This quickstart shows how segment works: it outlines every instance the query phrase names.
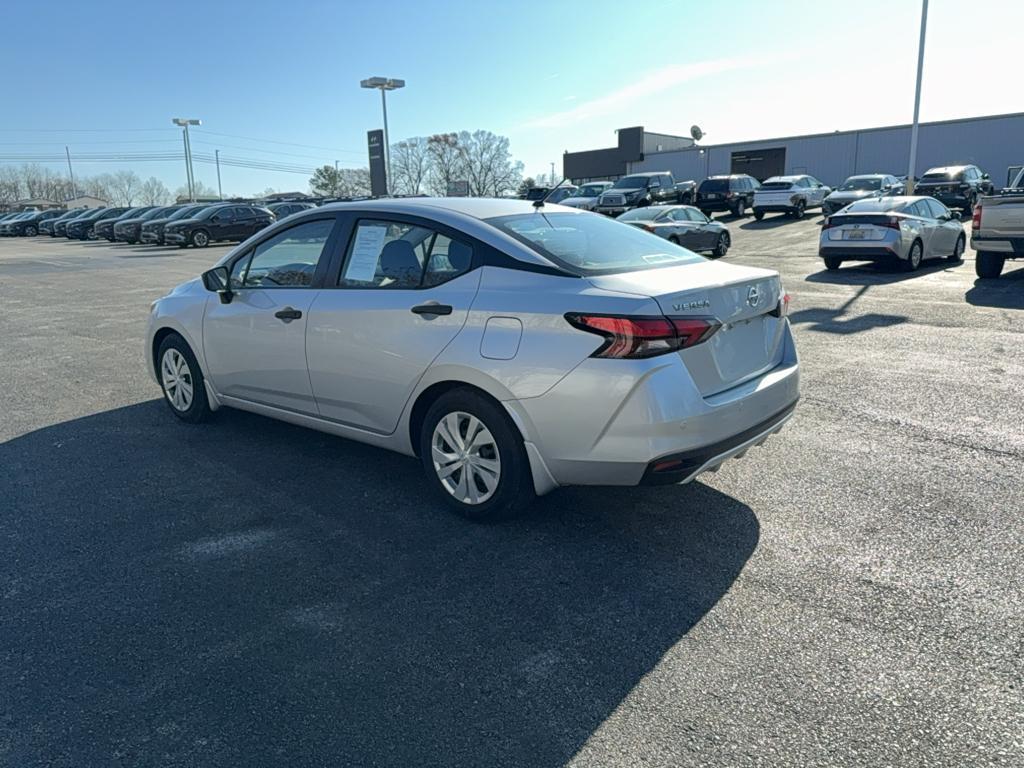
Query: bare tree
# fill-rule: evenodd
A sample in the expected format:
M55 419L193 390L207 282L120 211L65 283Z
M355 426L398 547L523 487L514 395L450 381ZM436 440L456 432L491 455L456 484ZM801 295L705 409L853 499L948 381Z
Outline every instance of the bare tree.
M169 190L163 182L155 177L151 176L141 185L140 194L141 200L144 205L157 206L168 205L171 201L171 196Z
M113 182L112 177L108 174L102 174L96 176L86 177L80 180L77 186L80 194L92 196L110 202L114 199L113 189Z
M431 158L428 144L429 140L424 137L414 137L392 145L390 153L391 181L393 190L398 194L416 195L421 194L431 167Z
M193 188L196 199L215 199L219 198L217 190L209 186L196 179ZM177 200L184 201L189 201L189 190L187 186L179 186L174 192L174 196Z
M465 159L463 149L460 143L458 133L436 134L428 138L427 145L430 167L426 182L429 192L434 195L441 196L446 196L450 182L465 180Z
M507 138L484 130L478 130L471 133L463 132L459 134L458 140L464 160L463 169L470 186L470 195L481 196L495 197L514 192L522 179L523 164L512 159Z
M130 170L122 170L115 173L111 178L111 189L115 199L120 205L131 207L134 203L141 190L141 180L135 172Z

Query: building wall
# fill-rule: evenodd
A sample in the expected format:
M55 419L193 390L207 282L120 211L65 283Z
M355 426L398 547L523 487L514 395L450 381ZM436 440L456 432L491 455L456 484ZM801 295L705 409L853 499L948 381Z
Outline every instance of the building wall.
M648 154L640 161L628 163L628 172L669 170L680 180L693 179L698 181L709 175L730 173L733 152L779 147L786 148L785 173L808 173L833 186L852 174L879 172L902 175L907 173L910 138L909 125L820 135L718 145L679 151ZM997 187L1005 184L1006 168L1024 162L1024 113L922 124L919 131L917 175L934 166L973 163L989 174Z

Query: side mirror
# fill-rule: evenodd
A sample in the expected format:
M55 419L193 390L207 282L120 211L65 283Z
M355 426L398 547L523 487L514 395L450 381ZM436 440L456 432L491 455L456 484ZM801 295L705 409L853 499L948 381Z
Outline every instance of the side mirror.
M986 182L990 178L988 173L982 173L981 178L982 180L986 180Z
M209 291L218 293L222 304L226 304L230 303L234 295L230 285L230 272L226 266L220 266L209 270L203 273L202 280L205 288Z

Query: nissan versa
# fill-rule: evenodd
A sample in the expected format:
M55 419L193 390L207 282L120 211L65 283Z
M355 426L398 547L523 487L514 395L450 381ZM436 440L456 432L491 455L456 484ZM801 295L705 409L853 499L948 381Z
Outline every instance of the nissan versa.
M788 298L775 271L711 261L639 228L571 208L514 200L413 198L334 204L289 216L236 247L199 278L184 283L151 305L145 356L172 412L185 422L200 422L220 406L232 406L419 457L431 486L457 511L474 520L489 520L517 511L538 495L564 485L630 485L686 482L765 441L790 418L798 398L798 361L787 317Z

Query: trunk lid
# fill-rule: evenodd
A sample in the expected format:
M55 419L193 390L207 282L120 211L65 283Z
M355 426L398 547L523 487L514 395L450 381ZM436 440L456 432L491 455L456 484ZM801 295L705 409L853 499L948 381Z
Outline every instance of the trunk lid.
M983 237L1024 237L1024 195L1013 194L1006 196L982 197L981 202L982 213L980 230L975 233Z
M737 386L770 370L780 363L784 354L783 341L785 320L772 314L782 297L782 287L778 272L712 261L588 278L590 282L601 289L652 297L665 315L676 317L710 317L722 324L721 329L707 341L677 353L703 396L707 397Z

